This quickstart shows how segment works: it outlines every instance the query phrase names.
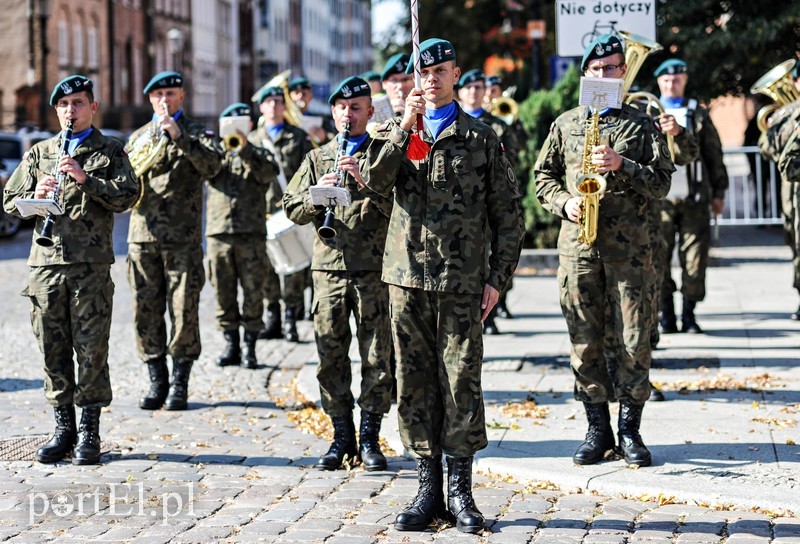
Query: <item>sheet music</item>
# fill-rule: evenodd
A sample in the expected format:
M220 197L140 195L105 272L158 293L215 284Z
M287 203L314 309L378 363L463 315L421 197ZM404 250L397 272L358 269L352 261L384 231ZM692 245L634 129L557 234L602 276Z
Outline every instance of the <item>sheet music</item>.
M24 218L28 218L37 215L45 217L49 214L56 215L63 215L63 211L59 204L53 199L19 198L13 200L16 207Z
M315 186L308 187L312 203L316 206L350 206L352 202L352 197L349 190L343 187Z
M601 110L605 108L611 108L618 109L622 107L624 93L623 88L624 83L623 79L611 78L597 78L584 76L580 78L579 104Z
M687 124L688 108L683 107L681 108L665 108L665 113L673 116L678 124L683 128L686 128Z

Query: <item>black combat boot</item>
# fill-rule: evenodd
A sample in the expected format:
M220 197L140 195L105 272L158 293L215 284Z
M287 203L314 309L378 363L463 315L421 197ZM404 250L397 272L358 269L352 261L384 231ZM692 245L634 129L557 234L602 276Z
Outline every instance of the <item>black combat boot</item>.
M682 321L681 332L692 334L701 334L703 331L696 321L694 313L697 301L686 300L684 297L682 313Z
M678 332L677 323L677 319L675 313L674 303L672 295L662 297L661 304L661 310L659 320L659 332L663 334L673 334Z
M509 310L507 306L506 297L506 293L503 293L498 302L496 306L496 316L505 319L513 319L513 316Z
M361 410L361 416L359 438L360 443L359 448L359 456L363 464L366 471L382 471L387 469L387 460L380 448L379 437L382 420L382 415Z
M335 470L340 469L346 456L353 463L358 455L358 451L352 414L344 416L335 416L331 418L334 430L334 439L327 453L319 458L315 467L321 470Z
M94 465L99 464L101 453L101 442L99 432L99 425L101 410L101 406L83 407L78 434L79 435L77 444L74 449L73 454L72 463L76 465Z
M259 332L258 339L278 339L282 338L281 323L281 308L279 303L272 303L267 306L267 315L265 327Z
M54 433L50 440L37 451L37 462L50 464L63 460L67 454L71 452L77 440L77 432L74 405L71 404L67 405L54 407L54 413L56 424Z
M298 342L299 338L296 326L297 314L295 308L287 306L284 314L283 335L284 339L290 342Z
M173 411L184 410L188 409L188 384L193 362L190 360L182 361L174 360L173 365L172 382L170 385L169 392L165 404L165 409Z
M240 334L238 328L230 331L224 331L223 334L226 344L222 352L216 359L216 364L221 367L230 366L237 366L241 364Z
M496 308L495 306L484 321L483 324L483 333L487 335L496 335L501 334L495 322Z
M485 518L476 506L472 494L472 470L473 458L471 457L447 458L448 474L448 500L447 504L449 512L455 519L457 529L462 532L476 534L484 528Z
M163 406L167 396L169 388L169 375L166 360L162 357L161 359L153 360L147 362L150 381L150 388L147 394L139 400L139 406L141 409L152 410L158 410Z
M650 466L652 462L651 455L647 448L643 443L642 439L639 432L643 408L643 404L634 404L627 400L621 400L620 407L618 425L618 430L619 446L626 462L631 465L636 465L641 467Z
M418 492L411 504L406 510L397 515L394 526L397 531L421 531L427 528L434 519L447 520L447 510L444 502L443 483L443 469L441 455L433 457L421 457L417 459L417 466L419 486Z
M584 441L577 449L573 456L573 463L580 465L594 464L603 460L607 451L614 449L615 444L613 432L610 423L609 406L607 402L591 403L583 402L588 422L588 428Z
M243 358L245 362L245 367L248 369L258 369L258 363L256 353L256 342L258 338L258 333L251 331L245 331L244 336L244 347Z

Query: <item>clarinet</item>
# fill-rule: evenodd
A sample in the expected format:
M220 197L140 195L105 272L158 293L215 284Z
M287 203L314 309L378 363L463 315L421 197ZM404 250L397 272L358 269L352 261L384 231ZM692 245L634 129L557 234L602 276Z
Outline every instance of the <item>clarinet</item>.
M334 166L334 170L338 179L336 186L343 186L347 173L338 168L339 159L345 155L350 131L350 123L346 122L343 128L341 140L337 153ZM324 240L330 240L336 237L336 232L333 226L335 207L331 205L326 208L326 214L322 225L318 230L319 237Z
M56 163L56 170L55 177L57 182L51 197L53 201L57 200L62 187L66 179L66 174L58 170L58 166L62 158L68 154L68 148L73 132L73 120L68 118L62 137L62 145ZM40 234L34 241L39 245L45 247L51 247L55 244L52 238L52 233L55 220L55 216L50 211L44 221Z

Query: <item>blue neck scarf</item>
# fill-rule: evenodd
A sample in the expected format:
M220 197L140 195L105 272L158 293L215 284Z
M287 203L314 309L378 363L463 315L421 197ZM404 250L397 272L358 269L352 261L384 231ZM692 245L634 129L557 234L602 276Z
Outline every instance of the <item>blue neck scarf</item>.
M364 142L368 136L368 132L361 135L349 138L346 147L345 154L348 156L352 156ZM336 139L341 143L341 133Z
M430 109L426 108L426 112L424 116L424 123L433 137L434 141L436 140L443 130L450 126L455 120L458 114L458 109L454 101L449 104L441 108L435 109Z
M182 114L182 109L180 109L171 117L176 121L178 121ZM156 123L161 115L154 113L152 117L152 122Z
M270 138L273 142L276 141L284 127L285 123L280 123L280 124L269 126L271 125L265 125L266 130Z
M73 137L71 139L69 144L68 151L69 155L73 155L76 149L90 136L93 131L93 127L89 128L77 133L73 133Z
M485 110L483 108L479 108L476 110L471 111L464 109L465 113L466 113L474 118L480 118L483 114Z
M677 97L661 97L660 100L662 104L665 108L674 109L681 108L683 107L684 99L683 97L675 98Z

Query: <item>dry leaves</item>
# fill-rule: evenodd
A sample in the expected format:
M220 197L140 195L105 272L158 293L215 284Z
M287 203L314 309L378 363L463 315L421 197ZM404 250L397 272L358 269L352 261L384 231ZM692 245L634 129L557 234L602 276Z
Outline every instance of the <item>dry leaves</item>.
M536 402L535 400L529 399L523 402L509 402L500 408L501 415L508 417L518 417L540 419L546 418L549 413L549 408L540 406Z
M797 420L791 418L787 419L780 419L772 417L755 417L750 419L751 421L769 424L769 425L773 425L781 429L791 428L796 426Z
M766 373L752 376L741 379L720 373L713 377L690 381L679 380L674 382L662 382L655 384L662 390L676 391L682 394L686 394L698 392L721 391L735 390L744 391L760 391L760 390L777 388L786 386L781 379Z

